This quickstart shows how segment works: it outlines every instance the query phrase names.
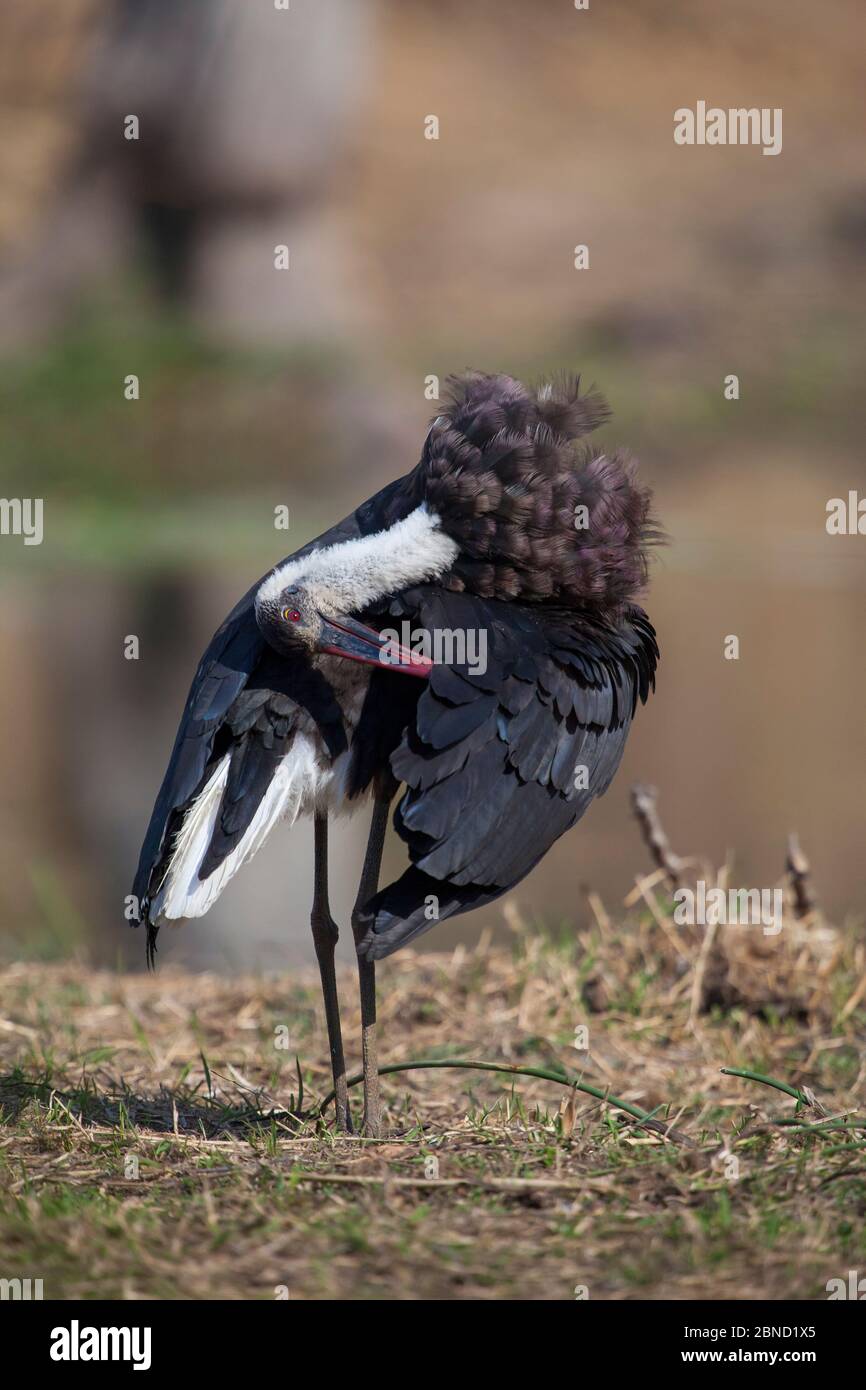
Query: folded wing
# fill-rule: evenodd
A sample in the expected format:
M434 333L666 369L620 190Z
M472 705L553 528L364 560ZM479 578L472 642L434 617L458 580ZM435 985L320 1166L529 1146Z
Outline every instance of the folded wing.
M630 606L617 626L569 612L420 589L401 596L391 608L430 632L486 634L486 663L462 661L436 667L390 765L407 789L395 813L395 828L408 844L412 867L367 904L364 952L374 959L387 955L439 921L495 899L526 875L554 843L608 787L620 760L638 699L645 700L653 683L657 652L654 631L640 608Z

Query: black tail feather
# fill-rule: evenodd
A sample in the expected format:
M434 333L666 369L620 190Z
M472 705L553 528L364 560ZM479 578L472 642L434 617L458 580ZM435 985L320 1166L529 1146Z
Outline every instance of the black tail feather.
M155 959L157 952L157 939L159 931L159 926L148 918L146 924L146 956L147 968L152 971L155 970Z
M440 881L412 866L398 880L375 895L359 916L368 929L358 948L358 955L369 960L382 959L447 918L454 917L494 901L514 885L486 887L472 884L463 886Z

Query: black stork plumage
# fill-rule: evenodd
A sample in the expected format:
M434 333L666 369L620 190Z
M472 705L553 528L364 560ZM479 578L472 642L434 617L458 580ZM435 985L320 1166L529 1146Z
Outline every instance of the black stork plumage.
M334 964L337 934L328 903L328 817L373 800L371 829L352 921L360 977L365 1133L376 1135L380 1124L375 1038L375 963L444 919L493 901L523 878L612 781L636 707L652 689L658 652L653 627L633 600L646 583L648 547L658 538L650 513L650 496L627 459L582 442L609 413L599 394L579 394L579 378L565 378L532 391L508 376L471 373L450 381L448 400L431 425L418 465L255 583L218 629L198 666L143 845L134 890L151 962L160 922L202 915L278 822L313 815L315 848L312 930L321 976L340 1128L351 1126ZM389 804L403 784L393 824L408 847L410 865L395 882L378 889Z

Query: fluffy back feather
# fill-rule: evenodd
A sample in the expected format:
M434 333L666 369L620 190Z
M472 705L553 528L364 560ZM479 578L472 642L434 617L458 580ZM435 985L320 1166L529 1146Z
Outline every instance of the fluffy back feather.
M647 581L647 548L661 537L650 516L650 491L638 482L634 463L622 452L604 453L581 441L610 414L603 398L594 391L580 396L578 376L566 376L533 390L508 376L473 373L449 379L447 403L430 428L420 463L412 476L414 496L439 515L444 529L460 544L460 555L445 581L450 588L488 597L581 606L615 612L636 595Z

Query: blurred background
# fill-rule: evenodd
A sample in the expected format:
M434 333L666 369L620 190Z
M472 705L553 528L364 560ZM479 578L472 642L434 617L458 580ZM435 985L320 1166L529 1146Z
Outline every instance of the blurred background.
M568 929L584 917L587 884L615 911L647 857L628 809L630 783L655 782L666 829L680 854L735 855L734 883L771 887L783 873L786 833L798 829L824 908L838 919L863 912L866 537L826 534L827 500L864 492L866 220L862 65L866 12L860 1L622 0L577 11L570 0L293 0L285 11L268 0L7 0L0 13L0 494L45 499L43 544L0 535L0 953L143 964L144 940L122 920L139 846L196 662L221 618L254 579L414 462L435 402L425 398L425 379L470 367L536 378L551 369L578 369L606 392L614 413L602 436L637 453L672 543L657 559L647 603L663 648L657 696L639 716L614 787L513 895L525 917ZM311 828L278 833L206 918L162 936L162 959L202 968L271 967L310 957ZM783 108L783 151L675 146L672 112L697 104ZM334 859L336 917L346 923L367 826L341 826ZM501 921L501 904L424 937L422 949L439 950ZM274 269L275 245L289 246L290 270ZM729 634L740 637L740 660L723 659ZM589 269L574 269L575 245L589 246ZM274 529L276 506L289 507L289 532ZM725 400L724 380L739 376L740 400ZM124 398L129 375L139 377L139 399ZM439 118L438 140L424 138L427 117ZM128 636L139 638L138 660L123 655ZM403 861L395 838L385 871Z

